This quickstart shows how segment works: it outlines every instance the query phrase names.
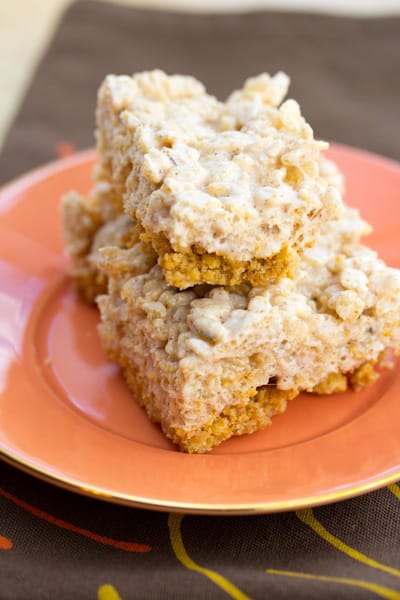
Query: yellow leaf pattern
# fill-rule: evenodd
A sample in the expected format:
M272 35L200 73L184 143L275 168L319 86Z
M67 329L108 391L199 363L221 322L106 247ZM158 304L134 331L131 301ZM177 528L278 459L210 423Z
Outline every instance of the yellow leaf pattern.
M108 584L104 584L98 589L97 596L97 600L122 600L120 596L116 590L112 585Z
M398 577L400 576L400 570L382 564L351 547L345 543L339 538L328 531L315 517L312 508L301 510L296 512L297 517L306 524L313 530L323 539L338 550L344 553L353 559L379 570L384 571Z
M388 486L389 491L398 499L400 500L400 488L399 484L392 484Z
M251 600L250 597L245 594L233 584L225 578L214 571L197 565L189 556L186 551L183 541L181 531L181 523L184 515L180 515L171 513L168 519L168 523L169 527L171 544L176 556L183 566L190 570L197 572L207 577L226 592L229 596L235 600Z
M306 579L324 582L333 582L353 586L367 590L387 600L400 600L400 592L377 584L355 579L338 577L327 576L308 574L304 573L271 569L267 569L266 572L272 575L279 575L289 577L296 577L302 579Z

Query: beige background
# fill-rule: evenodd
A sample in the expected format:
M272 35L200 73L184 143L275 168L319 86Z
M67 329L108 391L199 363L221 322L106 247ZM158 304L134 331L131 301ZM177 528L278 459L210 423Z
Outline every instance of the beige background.
M26 89L36 65L43 53L65 9L74 0L0 0L0 147ZM400 0L118 0L122 4L151 8L168 8L177 10L204 11L233 11L248 10L252 8L264 8L315 11L351 15L367 16L400 14Z

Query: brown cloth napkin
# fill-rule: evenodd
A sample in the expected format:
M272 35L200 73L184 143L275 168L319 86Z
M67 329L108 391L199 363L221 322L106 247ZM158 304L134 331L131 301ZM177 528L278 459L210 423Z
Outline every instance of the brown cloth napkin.
M225 599L282 600L400 598L400 487L396 485L341 503L298 512L246 517L211 517L168 515L109 504L57 489L0 462L0 600L92 599L105 600ZM317 136L366 148L400 159L400 18L362 19L270 12L236 15L190 15L136 10L83 0L69 8L37 73L0 157L1 178L3 182L74 147L81 148L93 145L93 113L96 89L107 72L129 73L158 66L169 72L191 73L203 80L210 91L222 98L249 75L281 69L292 75L291 94L298 99Z
M266 13L215 15L192 15L136 10L83 0L68 11L33 81L25 102L6 143L0 161L0 181L4 182L18 174L53 158L59 142L69 141L79 148L93 146L94 110L97 87L107 73L127 73L160 67L170 73L192 74L204 82L210 92L223 99L249 76L265 71L285 70L292 78L290 94L300 102L304 114L313 126L316 136L357 146L400 159L400 18L356 19L308 14Z

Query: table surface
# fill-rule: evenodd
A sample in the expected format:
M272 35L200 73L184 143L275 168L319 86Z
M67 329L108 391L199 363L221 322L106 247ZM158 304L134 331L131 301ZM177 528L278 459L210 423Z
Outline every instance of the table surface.
M0 78L2 83L0 87L0 148L19 107L32 75L46 48L50 39L66 8L72 4L72 0L15 0L11 2L0 2ZM110 0L116 3L149 8L160 8L189 11L236 11L262 8L300 10L366 16L400 14L400 0L332 0L328 3L324 0L118 0Z

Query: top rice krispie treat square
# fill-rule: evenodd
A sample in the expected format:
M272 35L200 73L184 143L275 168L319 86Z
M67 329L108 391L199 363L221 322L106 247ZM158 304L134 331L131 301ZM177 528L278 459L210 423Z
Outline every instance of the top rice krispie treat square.
M141 226L143 240L151 244L158 256L159 264L168 283L182 289L201 283L217 285L235 285L246 282L253 286L265 285L291 274L303 249L313 244L323 224L338 218L342 211L342 199L337 187L331 185L321 168L321 153L329 145L314 139L312 130L303 117L295 100L282 101L288 89L289 79L283 72L272 77L266 74L247 80L241 90L236 91L223 103L206 93L204 86L192 77L177 75L169 76L157 70L130 76L107 76L99 91L97 112L98 146L101 162L98 178L111 184L114 195L122 197L124 209Z

